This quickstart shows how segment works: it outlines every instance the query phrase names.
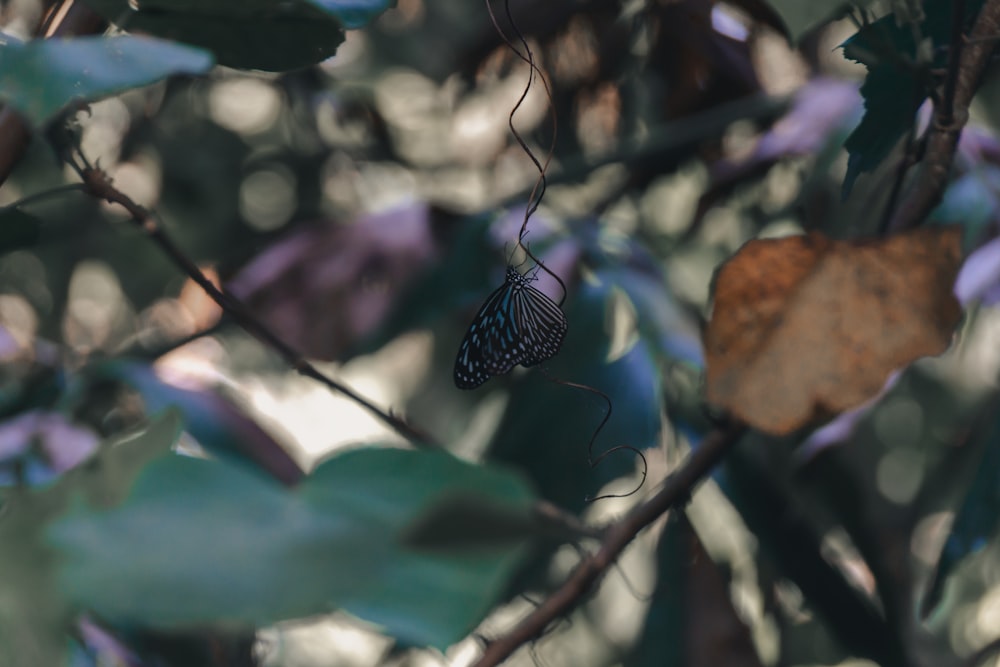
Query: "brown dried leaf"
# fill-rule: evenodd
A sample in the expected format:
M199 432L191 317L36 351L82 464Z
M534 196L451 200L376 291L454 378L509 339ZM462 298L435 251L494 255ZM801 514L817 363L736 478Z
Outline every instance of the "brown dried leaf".
M951 290L961 262L960 230L952 228L925 228L883 239L851 242L831 240L818 233L780 239L751 241L721 267L716 277L713 315L705 334L707 374L706 399L761 431L785 435L814 421L859 405L878 392L891 372L921 357L944 352L962 311Z

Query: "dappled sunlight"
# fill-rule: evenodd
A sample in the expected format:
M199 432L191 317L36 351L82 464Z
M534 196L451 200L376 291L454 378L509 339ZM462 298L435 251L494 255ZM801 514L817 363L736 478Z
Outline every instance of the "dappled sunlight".
M240 212L249 226L260 231L273 231L288 223L295 211L297 203L295 175L289 169L279 166L259 170L247 175L241 184L239 193L240 203Z
M208 96L209 112L212 119L221 126L241 134L256 134L268 130L278 119L282 104L280 96L276 89L266 81L252 78L232 78L215 82Z
M292 436L297 447L312 461L319 460L341 447L367 442L400 443L399 438L382 423L354 402L341 396L331 395L330 391L303 377L288 372L281 380L272 377L239 376L239 385L257 414L266 419L282 425ZM425 335L413 335L397 341L371 357L362 357L341 366L326 367L341 381L379 405L399 405L417 387L426 369L420 366L431 341Z
M113 335L123 335L125 322L129 319L129 307L124 298L117 274L103 262L83 262L77 266L69 285L67 316L63 324L66 342L80 354L86 354L109 343Z
M1000 20L1000 3L863 3L835 16L824 3L674 1L640 2L401 0L213 4L212 8L56 2L43 27L34 0L15 0L0 7L0 28L40 39L0 41L0 552L0 664L116 664L176 666L176 656L214 666L329 667L873 666L898 662L957 664L1000 633L1000 421L1000 194L1000 149L988 27Z
M17 295L0 295L0 322L3 326L5 333L11 337L23 349L30 349L36 337L38 320L34 310L25 298Z
M314 665L333 664L344 667L367 667L378 664L383 656L391 649L391 641L364 624L343 614L336 614L329 618L309 623L292 623L265 630L259 633L256 654L261 658L261 667L288 667L298 665L305 667Z

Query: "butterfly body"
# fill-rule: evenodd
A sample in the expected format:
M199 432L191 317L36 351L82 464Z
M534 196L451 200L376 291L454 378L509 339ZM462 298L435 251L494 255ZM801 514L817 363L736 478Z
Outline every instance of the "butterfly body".
M560 348L568 328L567 321L559 306L546 295L530 284L534 279L520 274L514 267L508 266L504 284L490 295L471 323L459 349L454 370L454 380L457 388L472 389L481 385L493 376L506 374L516 365L533 366L554 356Z

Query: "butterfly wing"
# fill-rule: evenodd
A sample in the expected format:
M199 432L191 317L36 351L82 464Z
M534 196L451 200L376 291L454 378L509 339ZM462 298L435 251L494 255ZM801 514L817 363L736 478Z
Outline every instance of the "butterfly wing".
M559 351L568 329L568 324L564 314L557 304L546 295L530 285L526 284L514 295L514 313L521 331L521 346L524 353L518 362L525 366L533 366L554 356Z
M559 306L543 293L530 285L528 279L509 266L504 284L490 295L473 320L460 346L454 369L454 380L457 387L468 390L478 387L493 376L507 373L516 365L532 366L552 357L558 352L567 331L567 321Z
M509 372L525 355L519 343L521 336L517 320L513 312L514 296L516 292L515 283L509 279L490 295L473 320L460 346L454 369L454 382L461 389L471 389L477 387L493 376Z

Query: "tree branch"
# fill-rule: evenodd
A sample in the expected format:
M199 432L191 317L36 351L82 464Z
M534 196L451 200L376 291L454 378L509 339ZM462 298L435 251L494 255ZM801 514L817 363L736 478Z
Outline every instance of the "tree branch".
M256 318L242 302L226 291L215 286L190 258L183 252L165 232L150 212L115 187L104 172L89 165L80 165L70 162L81 178L87 193L97 198L122 206L129 214L130 218L171 260L182 271L192 280L241 327L276 352L297 372L322 384L328 388L349 398L366 409L388 426L415 444L435 446L434 441L399 417L383 410L354 390L322 373Z
M987 0L976 19L969 38L965 39L957 29L958 44L952 43L945 92L946 97L935 108L929 129L925 156L916 179L889 222L889 230L897 231L917 227L941 200L948 180L961 132L968 119L969 106L995 47L997 34L1000 30L1000 0Z
M662 489L648 500L634 508L619 521L607 527L598 550L583 559L561 586L528 615L510 632L489 643L475 667L494 667L504 661L520 646L542 635L549 624L571 612L598 581L630 542L646 527L673 507L686 501L695 488L724 457L745 431L743 424L731 424L710 433L688 457L685 463L666 480Z

